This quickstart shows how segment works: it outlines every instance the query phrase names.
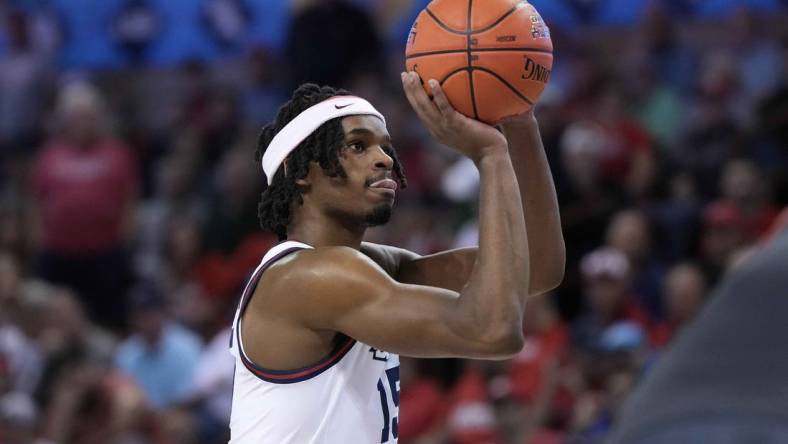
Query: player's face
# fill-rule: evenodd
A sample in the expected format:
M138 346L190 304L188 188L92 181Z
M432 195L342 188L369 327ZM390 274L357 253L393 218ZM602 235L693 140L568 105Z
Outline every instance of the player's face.
M374 226L386 223L390 217L397 189L397 183L392 178L392 170L394 162L387 152L393 151L389 134L383 122L375 116L350 116L343 119L342 124L345 134L345 139L339 150L338 156L347 178L323 176L317 180L324 183L315 184L313 191L326 210L337 216L348 218L359 221L369 226Z

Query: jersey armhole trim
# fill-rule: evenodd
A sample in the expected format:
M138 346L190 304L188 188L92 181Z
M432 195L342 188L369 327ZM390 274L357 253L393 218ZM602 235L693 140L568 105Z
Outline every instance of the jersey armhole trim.
M262 274L268 267L280 259L296 251L304 249L303 247L296 246L282 250L276 254L254 273L241 298L238 317L234 328L238 354L246 369L261 380L271 383L286 384L304 381L312 378L327 370L342 359L355 344L356 340L338 333L343 339L339 340L331 352L324 358L311 365L293 370L272 370L259 366L246 356L241 339L241 320ZM305 247L312 248L304 243Z
M352 348L355 344L356 340L349 337L345 336L345 340L338 343L329 355L312 365L292 370L273 370L264 368L257 365L245 356L243 352L239 354L244 365L252 374L266 382L278 384L287 384L299 382L307 380L319 375L330 368L341 360ZM237 340L240 341L240 332L236 331L238 336Z

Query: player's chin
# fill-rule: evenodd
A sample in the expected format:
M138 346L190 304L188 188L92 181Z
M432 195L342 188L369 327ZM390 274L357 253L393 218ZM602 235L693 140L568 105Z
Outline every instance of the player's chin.
M390 219L392 214L393 209L393 205L390 203L376 205L372 210L366 214L365 219L366 224L371 227L383 225L387 223Z

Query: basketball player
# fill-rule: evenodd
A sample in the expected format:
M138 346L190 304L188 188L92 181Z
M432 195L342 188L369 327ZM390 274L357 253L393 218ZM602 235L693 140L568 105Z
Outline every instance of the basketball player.
M531 113L502 124L503 132L455 112L437 82L431 82L434 102L427 96L416 73L402 73L407 99L438 141L473 159L480 173L479 247L422 256L398 248L361 242L367 227L383 224L389 219L398 186L406 183L383 118L366 100L330 88L307 85L300 87L271 124L263 128L257 153L268 182L259 207L262 227L276 233L283 242L268 251L244 290L234 322L231 345L236 362L231 422L231 442L263 444L350 443L396 443L398 434L399 354L417 357L456 357L503 360L519 352L523 344L522 322L526 296L554 288L563 277L564 252L554 188L535 120Z

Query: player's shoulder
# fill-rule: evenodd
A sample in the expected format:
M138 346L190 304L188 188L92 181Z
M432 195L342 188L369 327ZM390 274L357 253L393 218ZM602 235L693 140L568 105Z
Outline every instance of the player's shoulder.
M317 288L327 289L340 285L346 285L351 281L361 279L375 279L381 274L386 275L385 271L372 259L362 252L351 247L339 246L328 246L300 250L286 257L272 265L267 273L270 277L269 282L275 281L277 287L282 286L292 289L303 289L307 290Z
M324 247L306 248L298 251L292 255L292 259L288 261L280 261L277 265L293 268L301 269L318 267L319 268L328 268L334 266L341 266L354 265L368 262L369 258L360 251L351 247L341 246L322 246Z
M290 313L302 319L312 317L324 318L333 316L346 310L387 294L387 288L392 290L396 284L386 272L372 260L361 252L352 248L332 246L301 250L291 254L272 265L262 277L256 292L265 294L270 304L267 308L282 313ZM317 322L314 318L309 322Z

